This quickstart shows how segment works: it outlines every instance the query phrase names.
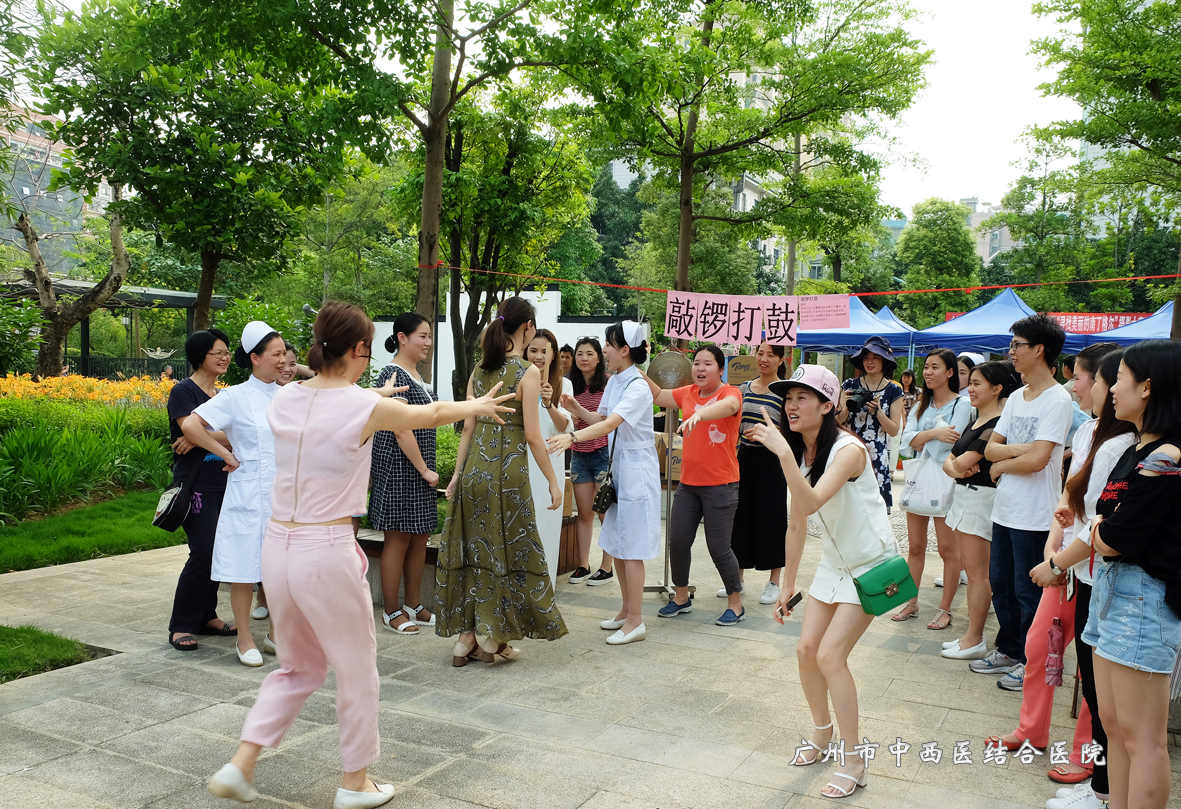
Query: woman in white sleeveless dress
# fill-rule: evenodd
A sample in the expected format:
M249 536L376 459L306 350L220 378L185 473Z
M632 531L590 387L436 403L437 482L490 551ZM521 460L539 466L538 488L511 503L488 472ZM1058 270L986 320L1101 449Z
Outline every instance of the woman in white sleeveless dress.
M796 590L796 579L811 520L822 536L822 556L810 589L797 650L802 686L817 729L811 740L803 740L792 762L796 766L814 765L835 735L828 704L830 695L847 757L821 792L827 798L847 797L866 782L866 759L860 758L853 748L861 742L856 685L848 666L848 656L875 616L863 611L853 578L899 554L866 447L857 437L838 425L835 413L841 388L834 374L821 366L801 365L789 380L770 384L773 392L785 396L782 432L770 422L756 426L746 433L779 457L791 496L789 525L786 536L784 582L776 610L776 621L791 613L787 604Z
M553 333L545 329L539 329L527 348L525 359L537 366L543 375L538 404L540 429L544 440L561 434L574 432L573 421L569 413L559 405L561 395L573 396L573 387L571 381L562 376L558 343ZM563 513L563 509L550 509L543 496L548 492L548 480L531 453L529 459L530 486L534 499L534 512L552 584L556 582ZM549 375L545 376L546 345L549 344L551 361ZM555 465L555 471L560 471L561 466ZM543 500L538 501L539 492ZM559 473L559 484L562 477Z

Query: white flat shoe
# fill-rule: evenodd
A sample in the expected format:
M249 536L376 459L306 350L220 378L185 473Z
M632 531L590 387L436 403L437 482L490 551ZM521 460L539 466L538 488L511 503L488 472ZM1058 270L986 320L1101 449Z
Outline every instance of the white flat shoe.
M268 634L264 638L262 646L263 652L273 655L277 655L277 647Z
M623 627L625 620L618 620L612 619L600 622L600 628L604 630L617 630Z
M258 798L258 794L236 765L228 762L214 775L207 782L207 790L216 796L235 800L245 803L253 802Z
M987 656L987 645L983 640L981 643L967 649L960 649L958 642L954 648L944 649L941 654L943 658L958 660L972 660L981 659Z
M626 634L620 629L606 639L607 644L612 645L620 645L632 643L646 639L646 629L645 624L641 623L637 628Z
M952 649L957 648L959 643L959 639L943 642L942 647L944 649Z
M379 792L367 792L351 791L339 787L334 802L334 809L369 809L387 804L394 796L395 790L394 785L386 784L378 785L374 782Z
M251 613L251 618L255 620L261 620L266 619L269 615L269 609L265 606L254 607Z
M264 663L262 655L257 648L253 648L244 653L238 648L237 644L235 644L238 658L241 663L249 667L261 667Z

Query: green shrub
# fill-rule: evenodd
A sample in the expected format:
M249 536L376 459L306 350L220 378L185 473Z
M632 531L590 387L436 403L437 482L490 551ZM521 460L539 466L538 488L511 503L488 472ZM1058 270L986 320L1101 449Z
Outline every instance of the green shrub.
M453 426L445 425L436 429L436 471L439 476L439 488L446 488L454 474L459 442L461 434L454 431Z
M43 426L50 429L78 429L104 432L113 412L124 413L127 434L134 437L151 437L161 441L170 441L167 413L162 409L142 407L122 408L96 403L83 403L42 399L18 399L0 398L0 437L16 427L32 427Z

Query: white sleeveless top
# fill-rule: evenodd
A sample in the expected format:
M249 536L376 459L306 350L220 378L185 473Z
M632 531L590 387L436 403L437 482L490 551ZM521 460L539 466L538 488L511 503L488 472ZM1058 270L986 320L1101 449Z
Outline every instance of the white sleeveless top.
M809 518L809 527L816 530L822 538L822 556L808 594L826 603L860 603L853 579L899 553L872 465L864 446L855 436L842 432L829 452L826 469L831 467L839 450L850 445L859 447L867 454L864 469L856 479L846 482L831 499ZM807 477L810 466L802 466L801 470Z

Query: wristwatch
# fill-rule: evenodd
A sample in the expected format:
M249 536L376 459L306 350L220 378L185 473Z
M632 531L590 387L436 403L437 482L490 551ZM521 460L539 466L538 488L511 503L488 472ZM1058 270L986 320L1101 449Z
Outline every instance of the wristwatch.
M1048 561L1050 568L1054 575L1058 576L1062 575L1065 571L1057 566L1054 560L1054 556L1051 556Z

